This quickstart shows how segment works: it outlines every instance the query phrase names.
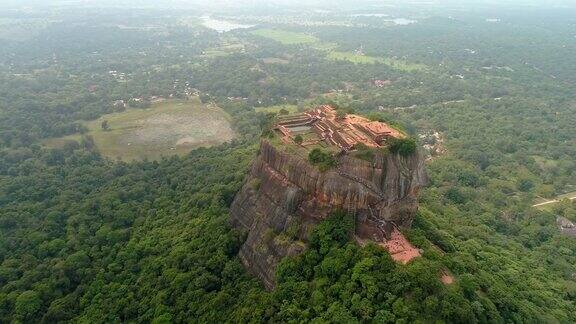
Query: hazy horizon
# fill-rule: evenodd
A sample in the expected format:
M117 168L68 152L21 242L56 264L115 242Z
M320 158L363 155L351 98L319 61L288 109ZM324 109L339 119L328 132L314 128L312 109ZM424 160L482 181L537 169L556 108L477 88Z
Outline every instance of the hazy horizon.
M341 0L330 1L326 0L240 0L236 1L224 0L209 1L205 0L164 0L160 1L148 0L73 0L51 0L47 1L37 0L6 0L0 4L0 8L6 8L19 9L27 7L48 7L53 6L76 7L145 7L168 8L177 8L199 6L203 8L218 8L283 7L301 8L306 7L324 7L328 10L332 9L336 10L344 8L367 9L375 7L411 7L428 7L443 6L454 7L479 6L484 8L509 6L554 8L569 7L576 7L575 1L563 0L470 0L465 1L449 0L428 0L424 1L412 0L407 1L393 0L365 0L361 1ZM360 6L366 6L366 8L360 8Z

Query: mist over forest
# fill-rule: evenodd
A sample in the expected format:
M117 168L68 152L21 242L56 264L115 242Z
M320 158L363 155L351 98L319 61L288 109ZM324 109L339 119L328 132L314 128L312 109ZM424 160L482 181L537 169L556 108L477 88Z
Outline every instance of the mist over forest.
M306 1L100 0L4 0L0 2L0 323L71 323L306 322L377 323L442 322L451 323L576 322L576 55L576 3L565 0Z

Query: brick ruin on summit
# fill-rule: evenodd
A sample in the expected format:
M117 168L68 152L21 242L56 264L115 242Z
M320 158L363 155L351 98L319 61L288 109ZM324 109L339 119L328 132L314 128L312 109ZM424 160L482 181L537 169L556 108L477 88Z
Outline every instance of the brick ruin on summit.
M315 109L300 114L280 117L274 129L282 135L283 142L294 142L295 137L299 135L303 136L304 140L302 144L304 147L317 144L323 142L329 145L339 147L343 152L353 151L360 143L370 148L383 147L388 139L405 137L402 133L383 122L373 121L363 117L351 114L347 114L343 116L339 116L336 110L332 106L324 105Z
M339 115L335 109L328 105L323 105L311 110L298 114L279 117L274 129L278 132L285 143L295 143L295 137L301 135L305 140L300 144L304 147L309 147L322 143L339 148L344 154L358 149L358 145L364 145L369 148L375 148L384 147L389 139L395 138L400 139L406 137L401 132L382 122L370 120L364 117L352 114ZM389 251L393 259L401 263L405 263L420 255L419 251L406 239L394 224L367 220L370 226L361 226L357 229L366 237L370 237L379 245ZM339 174L346 176L364 184L368 187L373 187L366 181L338 170ZM356 235L356 241L363 246L367 242Z
M392 139L403 139L405 135L387 124L351 114L340 114L332 107L325 105L303 113L279 117L272 130L277 136L261 139L259 152L251 167L244 186L236 196L230 208L232 226L247 233L247 237L239 252L242 263L263 282L268 289L273 289L276 283L275 274L276 268L282 257L299 255L306 249L314 227L337 210L345 211L354 221L353 238L360 246L372 242L387 250L396 262L406 263L420 255L420 251L410 243L402 233L402 229L410 227L418 208L418 193L427 180L422 156L418 151L405 155L381 149L388 146ZM326 148L332 154L336 164L326 170L322 170L310 162L306 152L314 148ZM373 150L372 154L359 154L368 148Z

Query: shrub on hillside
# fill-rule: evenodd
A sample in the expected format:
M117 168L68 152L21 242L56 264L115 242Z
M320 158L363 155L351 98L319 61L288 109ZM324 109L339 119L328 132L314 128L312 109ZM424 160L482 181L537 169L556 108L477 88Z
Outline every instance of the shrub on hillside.
M314 165L318 166L320 170L324 172L331 168L336 166L336 161L334 157L329 152L325 152L319 149L320 148L316 148L309 152L308 158L310 162Z

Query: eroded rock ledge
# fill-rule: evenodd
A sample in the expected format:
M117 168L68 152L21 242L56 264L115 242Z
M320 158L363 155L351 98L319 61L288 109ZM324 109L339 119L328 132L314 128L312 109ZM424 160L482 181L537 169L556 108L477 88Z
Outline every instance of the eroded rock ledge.
M267 141L262 139L259 155L253 163L245 184L236 197L231 207L231 221L233 226L247 231L247 239L240 251L240 257L245 266L263 281L267 288L273 288L275 283L274 275L277 263L284 257L301 253L306 247L306 243L313 226L325 218L335 209L343 209L356 218L355 236L358 242L374 241L391 250L391 240L399 234L398 229L409 227L418 208L417 199L419 190L426 182L423 160L419 153L404 157L398 154L377 154L371 162L344 155L338 156L338 167L322 173L304 158L281 151Z

